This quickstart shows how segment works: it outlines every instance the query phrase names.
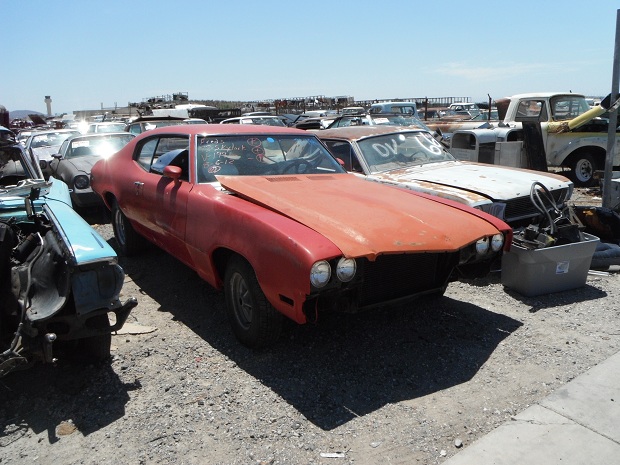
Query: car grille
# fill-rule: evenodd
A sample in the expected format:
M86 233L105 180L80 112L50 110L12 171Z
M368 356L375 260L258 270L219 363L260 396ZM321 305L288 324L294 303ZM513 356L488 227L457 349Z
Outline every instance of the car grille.
M422 293L430 290L439 289L445 285L454 267L458 264L459 252L454 253L429 253L407 254L393 254L379 256L374 262L368 261L363 261L363 284L360 290L359 301L359 307L366 307Z
M506 203L505 218L508 222L523 218L527 218L540 215L540 213L533 204L529 195L509 200ZM559 189L551 191L551 194L558 205L563 203L567 194L567 189Z

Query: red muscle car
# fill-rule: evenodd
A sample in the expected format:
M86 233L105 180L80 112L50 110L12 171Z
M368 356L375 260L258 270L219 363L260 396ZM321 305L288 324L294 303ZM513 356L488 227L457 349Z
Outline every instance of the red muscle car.
M380 184L370 183L347 173L315 135L297 129L250 125L181 125L152 130L137 137L111 158L97 162L92 169L92 186L112 212L114 233L122 253L129 255L141 251L147 239L185 263L210 284L225 291L229 319L236 337L248 347L261 347L273 343L279 336L283 315L299 323L316 320L320 310L352 311L433 293L442 295L451 279L483 275L511 242L511 229L499 219L457 203Z

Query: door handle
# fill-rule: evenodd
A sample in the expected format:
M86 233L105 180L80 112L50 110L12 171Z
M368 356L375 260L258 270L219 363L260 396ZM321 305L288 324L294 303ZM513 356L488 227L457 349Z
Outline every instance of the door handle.
M137 181L135 182L134 183L134 187L135 195L141 195L143 190L144 183L142 182Z

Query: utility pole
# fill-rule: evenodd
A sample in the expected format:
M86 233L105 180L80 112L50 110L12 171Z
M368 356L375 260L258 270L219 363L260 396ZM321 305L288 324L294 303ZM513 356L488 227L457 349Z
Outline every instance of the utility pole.
M617 115L618 111L615 109L609 113L609 120L608 137L603 186L603 195L602 206L606 208L613 208L617 206L612 204L612 177L614 160L616 152L616 134L618 122ZM612 81L611 95L610 104L618 98L619 85L620 75L619 77L620 51L620 10L617 10L615 44L613 64Z

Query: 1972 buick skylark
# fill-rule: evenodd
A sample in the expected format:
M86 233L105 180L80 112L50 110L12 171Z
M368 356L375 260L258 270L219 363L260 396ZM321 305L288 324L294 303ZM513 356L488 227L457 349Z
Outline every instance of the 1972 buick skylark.
M121 304L119 296L124 280L124 272L118 264L116 252L99 234L72 209L67 185L56 179L44 180L42 171L34 158L19 145L8 140L0 143L0 377L19 367L24 367L36 361L51 362L55 360L53 349L57 341L77 342L79 351L89 361L108 358L110 354L111 333L121 328L137 302L132 298ZM110 322L109 314L115 315Z
M140 135L109 159L100 161L92 168L92 185L112 211L115 238L125 255L142 250L145 238L184 262L215 288L224 289L229 319L236 337L247 346L260 347L273 343L279 336L282 314L298 323L314 321L321 309L352 311L432 293L442 294L450 280L487 273L490 265L511 241L511 229L499 219L451 201L365 181L347 173L315 135L297 129L239 125L190 125L156 129Z

